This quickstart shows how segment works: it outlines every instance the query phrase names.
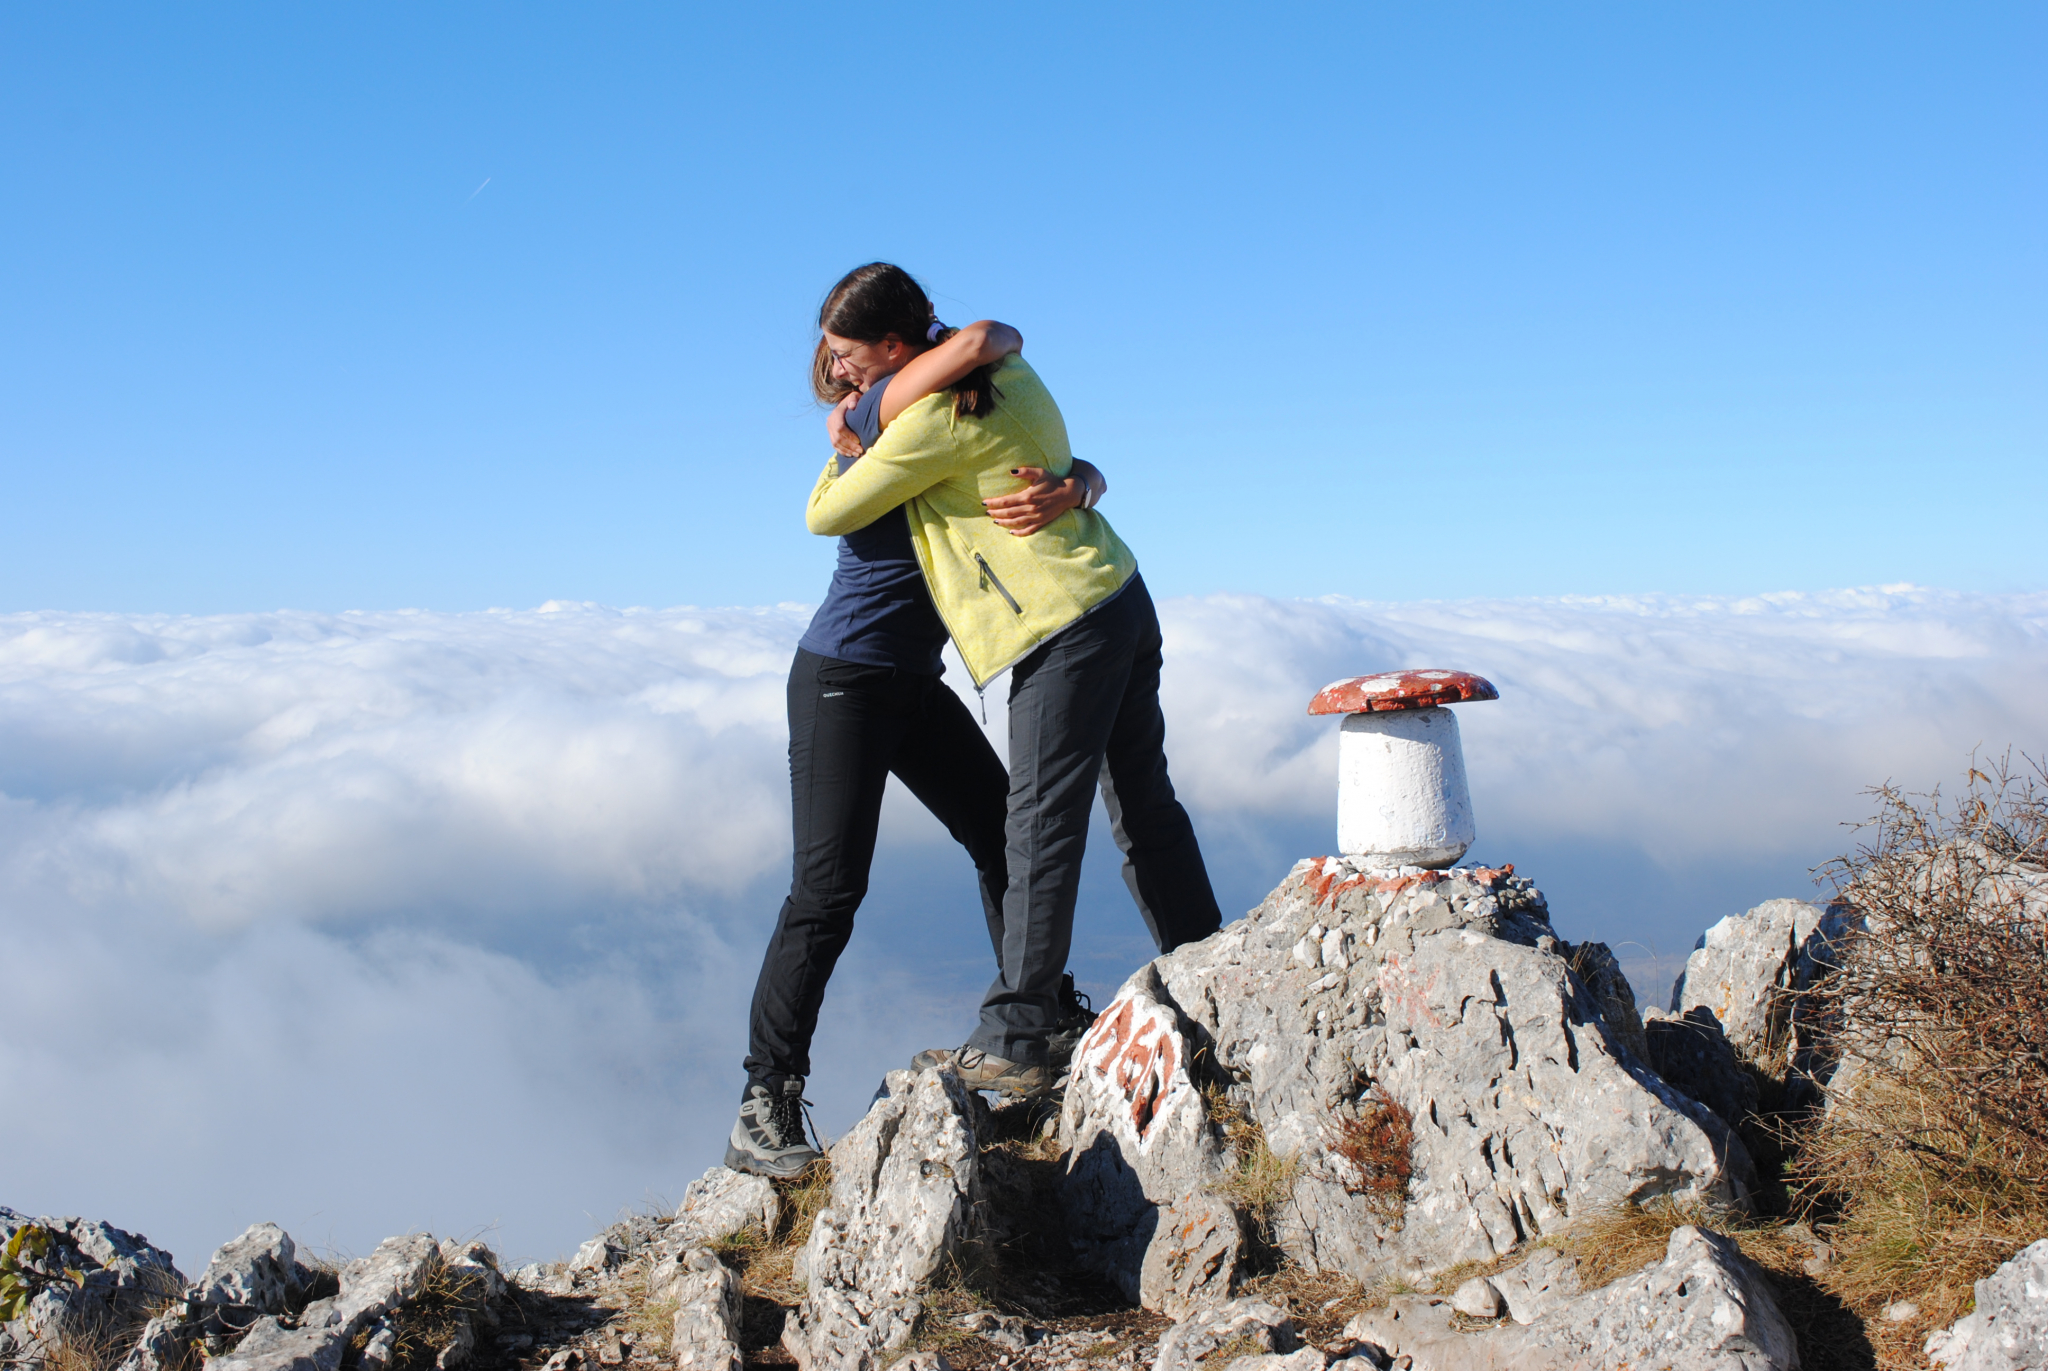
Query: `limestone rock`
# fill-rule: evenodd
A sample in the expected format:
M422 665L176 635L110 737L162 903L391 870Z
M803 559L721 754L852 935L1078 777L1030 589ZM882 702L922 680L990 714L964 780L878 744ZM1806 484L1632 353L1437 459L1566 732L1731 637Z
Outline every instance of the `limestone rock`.
M742 1299L740 1283L709 1249L695 1248L657 1268L649 1283L650 1298L677 1300L670 1345L679 1371L742 1371L738 1341Z
M1494 1319L1500 1317L1506 1306L1497 1288L1485 1277L1474 1277L1462 1283L1452 1294L1451 1303L1453 1310L1468 1317L1483 1319Z
M1329 1364L1329 1358L1320 1349L1306 1346L1288 1354L1267 1353L1253 1354L1236 1358L1229 1363L1225 1371L1323 1371Z
M349 1263L340 1274L340 1292L330 1301L317 1301L307 1306L294 1327L278 1316L260 1317L230 1353L208 1360L208 1371L336 1371L348 1342L359 1332L376 1331L376 1325L419 1296L445 1265L440 1245L429 1235L409 1235L385 1240L368 1257Z
M1762 1276L1729 1239L1688 1226L1673 1231L1664 1259L1639 1272L1558 1305L1533 1323L1466 1333L1453 1329L1449 1303L1427 1296L1396 1297L1387 1308L1359 1314L1345 1329L1346 1336L1372 1346L1388 1359L1407 1358L1412 1371L1569 1371L1583 1367L1657 1366L1670 1371L1788 1371L1799 1366L1796 1342Z
M1931 1365L1951 1371L2020 1371L2048 1366L2048 1238L2031 1244L1975 1285L1975 1310L1946 1329L1931 1334L1924 1347Z
M1230 1165L1227 1148L1208 1118L1190 1070L1192 1052L1186 1022L1168 1000L1151 966L1133 976L1078 1045L1060 1122L1059 1140L1067 1167L1061 1190L1061 1206L1081 1264L1109 1278L1129 1299L1174 1318L1227 1297L1235 1278L1241 1241L1237 1216L1229 1203L1211 1191Z
M1738 1125L1758 1111L1759 1093L1755 1079L1745 1072L1712 1008L1697 1004L1678 1016L1650 1010L1645 1025L1649 1064L1664 1080L1706 1106L1728 1124Z
M1196 1310L1169 1329L1159 1340L1154 1371L1202 1371L1202 1360L1218 1349L1236 1342L1248 1342L1269 1353L1294 1351L1298 1341L1290 1316L1278 1306L1257 1299L1239 1298Z
M1710 1008L1737 1053L1782 1071L1795 1047L1791 1013L1795 995L1816 983L1832 963L1832 948L1857 921L1852 912L1841 906L1822 907L1794 899L1772 899L1740 915L1725 917L1703 933L1673 988L1670 1011L1678 1015L1698 1005Z
M508 1283L498 1267L496 1255L481 1241L460 1242L448 1238L439 1244L441 1259L452 1285L462 1291L464 1304L488 1323L498 1322L495 1310L506 1295Z
M0 1361L16 1362L32 1371L73 1339L101 1340L110 1335L123 1346L145 1326L156 1306L182 1293L186 1282L169 1255L141 1237L101 1222L72 1217L32 1218L0 1206L0 1245L23 1235L15 1263L33 1293L22 1316L0 1327Z
M1061 1126L1075 1172L1096 1190L1068 1214L1150 1243L1168 1198L1196 1194L1224 1155L1185 1064L1196 1058L1262 1128L1267 1146L1300 1166L1290 1200L1273 1217L1279 1245L1309 1270L1339 1270L1362 1280L1419 1275L1469 1260L1492 1260L1594 1208L1666 1195L1743 1204L1753 1168L1729 1124L1655 1076L1631 1044L1641 1036L1625 981L1596 954L1580 957L1601 987L1598 995L1572 970L1574 950L1554 937L1541 893L1508 870L1384 871L1333 858L1301 862L1257 910L1214 935L1157 960L1126 984L1133 1015L1175 1059L1148 1056L1104 1014L1082 1049L1110 1053L1113 1072L1078 1068ZM1406 1177L1360 1141L1387 1099L1406 1112L1413 1134Z
M180 1300L150 1319L138 1335L135 1343L118 1364L117 1371L179 1371L188 1364L198 1327L187 1304Z
M296 1283L297 1260L294 1242L277 1224L265 1222L254 1225L215 1251L204 1272L186 1295L193 1304L249 1310L259 1314L283 1313L290 1290Z
M1489 1279L1506 1304L1510 1316L1519 1324L1529 1324L1583 1292L1576 1261L1554 1248L1538 1248L1527 1260Z
M766 1178L716 1166L688 1185L672 1226L662 1241L683 1246L700 1246L752 1227L767 1235L774 1233L780 1212L779 1199L772 1183Z
M961 1253L976 1235L977 1205L982 1195L978 1138L986 1131L986 1106L948 1071L933 1069L919 1073L892 1071L867 1115L830 1149L834 1175L831 1203L818 1213L796 1271L807 1293L784 1329L783 1344L806 1371L868 1371L908 1339L922 1307L920 1291L944 1261Z

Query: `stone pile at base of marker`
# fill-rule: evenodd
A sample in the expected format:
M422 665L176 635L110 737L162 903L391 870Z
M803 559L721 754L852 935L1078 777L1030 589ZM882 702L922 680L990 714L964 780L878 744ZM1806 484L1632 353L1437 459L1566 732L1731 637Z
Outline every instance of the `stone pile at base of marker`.
M1149 1307L1175 1313L1235 1284L1243 1223L1215 1215L1224 1173L1246 1162L1225 1143L1232 1126L1286 1166L1285 1189L1267 1215L1277 1245L1307 1270L1411 1282L1464 1261L1493 1261L1599 1208L1661 1197L1744 1205L1754 1173L1730 1124L1650 1071L1631 995L1604 945L1570 946L1554 936L1541 893L1509 870L1375 871L1333 857L1302 862L1252 914L1143 968L1113 1000L1079 1048L1060 1128L1068 1156L1067 1221L1087 1259Z

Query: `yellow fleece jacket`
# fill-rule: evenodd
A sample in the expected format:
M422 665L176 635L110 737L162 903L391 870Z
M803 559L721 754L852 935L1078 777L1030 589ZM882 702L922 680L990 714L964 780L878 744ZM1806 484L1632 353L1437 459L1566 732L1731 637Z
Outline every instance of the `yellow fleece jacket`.
M927 395L904 410L863 458L841 475L831 459L810 496L806 521L812 533L836 537L863 527L900 505L906 506L913 543L936 607L978 688L1123 587L1136 569L1135 558L1099 512L1073 509L1034 534L1019 538L993 522L980 501L1025 488L1011 468L1034 465L1063 478L1073 466L1064 419L1044 385L1022 357L1011 353L995 375L1000 397L987 418L955 417L951 393Z

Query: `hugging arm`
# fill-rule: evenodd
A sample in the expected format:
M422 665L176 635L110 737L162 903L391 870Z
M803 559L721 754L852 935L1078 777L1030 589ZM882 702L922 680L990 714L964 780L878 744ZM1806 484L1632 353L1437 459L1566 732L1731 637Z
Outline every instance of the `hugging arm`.
M1011 352L1021 353L1023 341L1020 331L999 321L979 320L960 329L949 338L906 364L892 379L878 409L883 429L912 403L955 384L978 366L994 365ZM1012 472L1029 484L1019 492L982 501L994 522L1020 537L1036 532L1073 507L1092 507L1107 491L1107 481L1093 465L1077 459L1067 478L1052 477L1041 468L1021 467Z
M1020 331L994 320L980 320L956 330L951 337L915 357L895 374L881 400L878 413L883 430L913 402L957 383L977 367L996 364L1009 353L1021 353L1023 341Z
M1052 477L1041 468L1021 467L1013 469L1013 474L1030 483L1024 490L1008 495L986 499L982 502L994 522L1021 537L1037 531L1068 510L1077 507L1093 508L1107 492L1108 484L1100 470L1083 459L1075 458L1069 475L1065 479Z
M961 328L943 342L920 354L891 377L877 414L883 430L915 402L948 388L979 366L994 365L1011 352L1022 352L1021 332L996 321L982 320ZM1059 479L1036 467L1017 467L1012 473L1028 483L1023 490L983 501L992 521L1019 537L1037 532L1069 509L1094 506L1109 489L1105 476L1091 464L1075 458L1070 475ZM882 511L873 507L899 490L897 501L921 492L925 485L908 488L918 477L903 469L885 478L880 472L868 471L856 485L875 489L830 491L832 471L830 466L813 494L807 521L813 533L832 534L863 526ZM866 449L844 420L858 397L850 394L833 409L826 423L834 450L848 457L861 457ZM928 466L928 461L913 461L913 466Z

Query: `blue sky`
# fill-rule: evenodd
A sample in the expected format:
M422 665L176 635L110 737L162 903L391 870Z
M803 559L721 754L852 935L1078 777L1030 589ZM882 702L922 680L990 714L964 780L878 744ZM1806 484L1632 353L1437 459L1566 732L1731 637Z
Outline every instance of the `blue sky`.
M846 268L880 256L917 271L951 320L991 314L1019 324L1162 607L1170 757L1230 915L1333 842L1336 730L1301 710L1327 680L1401 665L1462 666L1499 682L1500 702L1460 708L1484 862L1512 861L1546 890L1560 935L1611 942L1654 1000L1702 927L1770 897L1806 895L1880 780L1927 786L1959 776L1975 748L2048 753L2047 253L2048 9L2016 5L805 8L19 4L0 8L0 943L10 957L0 1094L45 1105L0 1153L0 1204L102 1217L169 1243L189 1270L248 1221L276 1218L311 1246L361 1252L392 1231L482 1231L513 1257L565 1255L624 1205L679 1193L720 1152L739 1078L745 1000L788 871L785 669L833 554L799 516L826 449L804 382L818 300ZM917 805L892 792L862 924L828 996L812 1092L829 1131L857 1118L881 1069L961 1034L990 972L965 860ZM1101 1002L1148 951L1099 824L1085 872L1073 967Z
M827 7L10 6L0 18L0 248L7 302L0 334L0 607L145 611L531 606L552 597L647 605L815 601L831 555L797 518L824 447L801 381L817 299L845 267L883 256L917 271L950 315L1012 319L1065 407L1078 449L1112 472L1111 515L1140 553L1156 592L1414 597L1655 591L1737 593L1905 581L1987 592L2043 586L2039 540L2011 533L2044 510L2044 14L2037 6L1367 6L897 9L873 17Z

